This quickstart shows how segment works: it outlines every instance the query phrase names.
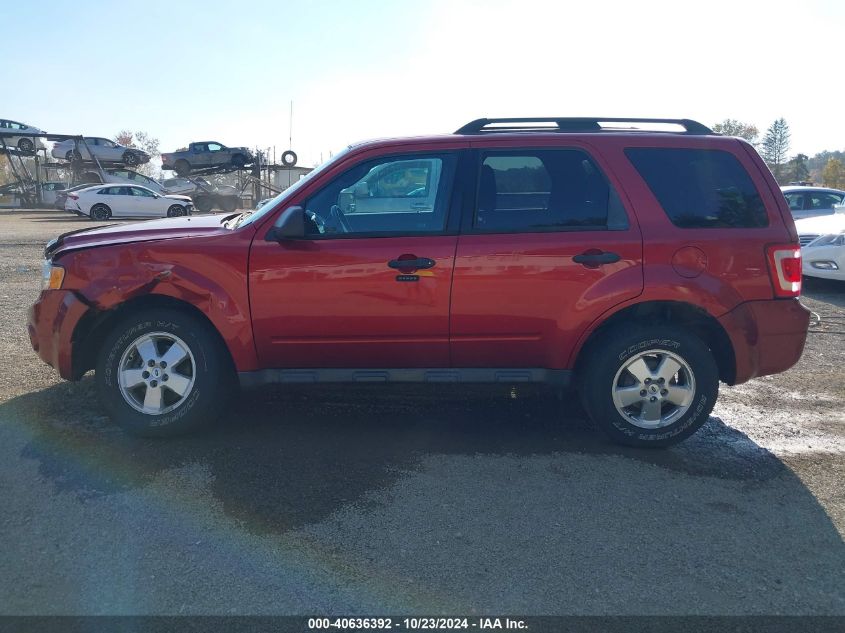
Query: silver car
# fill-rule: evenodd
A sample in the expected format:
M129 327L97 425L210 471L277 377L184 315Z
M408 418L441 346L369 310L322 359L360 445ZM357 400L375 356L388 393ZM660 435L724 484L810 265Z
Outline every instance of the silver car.
M113 163L121 163L131 167L150 161L150 155L140 149L125 147L109 139L100 137L84 137L84 143L78 142L79 157L83 160L92 160L92 153L100 162ZM77 148L77 144L73 139L55 143L51 153L52 157L71 161Z
M12 120L0 119L0 132L14 134L11 136L4 136L5 143L9 147L16 147L23 152L28 153L34 152L36 148L46 148L39 138L27 137L26 134L43 134L44 132L38 128ZM3 143L0 143L1 148Z
M845 191L829 188L805 186L783 186L781 190L788 203L792 215L795 220L827 215L832 215L835 211L834 206L842 204L845 199Z

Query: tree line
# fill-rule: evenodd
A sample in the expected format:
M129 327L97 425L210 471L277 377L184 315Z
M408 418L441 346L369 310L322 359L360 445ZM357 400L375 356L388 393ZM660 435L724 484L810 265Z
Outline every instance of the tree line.
M761 139L759 129L754 125L732 119L726 119L713 126L714 131L729 136L741 137L756 147L761 156L768 165L779 184L812 182L839 189L845 188L845 151L822 151L811 157L800 153L789 157L791 131L785 118L779 118L770 125Z

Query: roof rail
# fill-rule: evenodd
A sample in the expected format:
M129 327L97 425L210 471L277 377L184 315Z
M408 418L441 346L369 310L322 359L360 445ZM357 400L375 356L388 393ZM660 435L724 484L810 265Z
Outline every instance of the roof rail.
M717 133L697 121L686 119L594 117L535 117L523 118L481 118L470 122L458 129L454 134L482 134L512 132L585 132L618 131L622 129L631 129L618 126L604 126L601 124L610 123L669 124L680 126L684 128L686 134L705 135L713 135ZM541 124L555 124L555 127ZM537 123L542 125L524 125Z

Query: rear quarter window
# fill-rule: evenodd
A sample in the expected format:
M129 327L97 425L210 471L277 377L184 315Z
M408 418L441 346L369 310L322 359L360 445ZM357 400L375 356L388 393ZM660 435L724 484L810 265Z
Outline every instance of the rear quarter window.
M764 202L745 169L733 154L722 150L659 148L628 148L624 152L647 184L673 224L682 228L754 228L768 226L768 218Z

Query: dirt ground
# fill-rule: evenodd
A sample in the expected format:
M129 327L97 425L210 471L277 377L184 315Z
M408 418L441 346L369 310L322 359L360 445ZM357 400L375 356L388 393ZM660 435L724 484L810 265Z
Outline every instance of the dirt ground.
M94 223L57 212L0 213L0 405L0 613L103 614L380 613L519 614L845 614L845 284L808 282L803 302L816 313L801 362L786 373L723 389L711 419L692 439L670 450L650 451L611 446L584 421L573 399L537 389L410 387L277 388L248 394L217 427L196 436L164 441L132 439L111 424L96 401L92 377L66 384L31 351L26 331L26 310L37 296L43 243L62 232Z

